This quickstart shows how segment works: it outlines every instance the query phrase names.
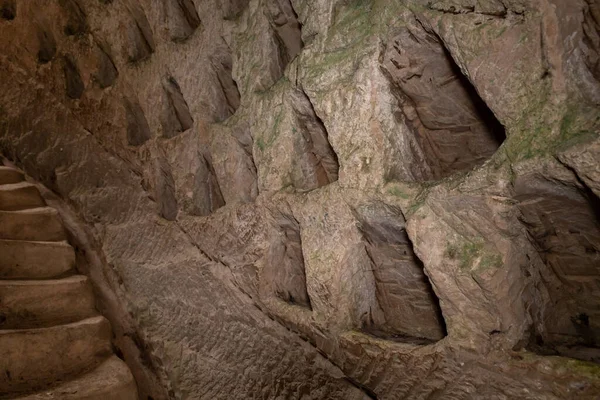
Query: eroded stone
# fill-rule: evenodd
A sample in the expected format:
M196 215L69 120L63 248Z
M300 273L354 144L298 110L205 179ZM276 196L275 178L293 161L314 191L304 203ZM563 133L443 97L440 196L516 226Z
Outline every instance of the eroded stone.
M186 101L176 80L172 77L168 77L163 84L163 85L167 98L168 106L162 121L163 129L163 137L171 138L182 132L192 128L194 121L189 109Z
M127 126L127 140L130 145L135 146L140 146L150 139L152 135L143 110L138 102L132 101L128 99L124 99L124 103Z
M193 0L168 0L166 4L168 14L171 39L175 41L181 41L188 38L198 29L201 24L200 18L197 12Z
M149 58L155 49L155 43L152 30L145 13L140 4L135 0L128 3L128 10L132 20L127 28L128 52L128 60L131 62L138 62Z
M233 115L240 105L240 94L236 83L232 76L232 61L231 56L227 50L221 49L211 57L211 65L218 83L217 94L218 92L218 99L216 103L217 108L215 118L217 122L222 121Z
M203 216L209 215L217 209L225 205L216 176L212 167L208 160L204 157L201 161L198 168L195 172L195 176L193 193L191 214Z
M17 14L17 9L16 0L3 0L0 4L0 16L4 19L9 21L15 19Z
M69 36L76 35L81 35L85 33L89 30L89 25L88 27L86 16L79 1L80 0L60 0L60 3L64 10L67 15L67 22L64 28L64 33Z
M267 255L266 263L260 278L264 285L270 288L272 294L289 303L310 308L310 301L306 287L306 279L299 224L292 215L275 210L271 215L271 223L275 229Z
M38 60L41 64L47 63L53 59L57 51L56 46L56 42L53 33L49 30L41 25L37 25L37 36L39 45L39 49L37 54Z
M541 176L555 185L598 192L597 79L593 76L595 28L589 1L532 0L289 1L193 1L202 25L194 31L179 2L116 1L82 1L90 35L63 36L65 18L57 0L20 1L16 20L0 23L0 100L0 150L64 199L100 243L87 246L86 253L98 252L98 275L109 276L130 321L118 343L130 343L127 360L135 360L138 348L152 372L136 373L142 398L199 397L211 399L301 397L309 399L420 398L598 398L597 366L572 359L598 360L585 329L595 327L593 314L580 307L584 297L594 306L594 278L559 282L548 259L555 257L570 268L589 269L589 261L570 235L558 237L559 255L547 253L539 244L556 233L544 226L544 237L532 237L539 229L519 221L540 215L563 215L544 190L525 192L526 200L515 199L514 184L523 176ZM60 63L36 64L41 5L60 54L73 54L87 90L80 101L60 100L65 86ZM164 86L174 76L192 122L193 129L179 131L183 126ZM485 140L489 130L473 91L507 129L505 144ZM579 226L588 206L570 191L562 201ZM558 175L544 164L556 156L576 173ZM570 335L559 338L548 329L554 314ZM49 276L72 265L64 252L61 267L42 271ZM105 44L110 62L97 52L95 43ZM160 129L167 110L173 130ZM549 226L562 233L564 215ZM143 12L139 27L128 8ZM434 318L437 298L444 320Z
M383 67L389 77L392 85L396 86L402 94L398 95L399 106L403 109L405 121L411 128L424 152L434 178L444 177L456 172L470 169L481 164L493 155L505 138L504 128L495 117L478 95L474 87L462 73L438 37L423 29L413 27L405 29L385 46Z
M63 66L64 76L66 84L66 90L67 96L73 99L80 99L85 89L84 83L83 83L79 69L77 65L77 61L70 55L66 55L63 59Z
M586 187L574 182L552 180L537 174L520 176L515 183L516 198L519 202L519 208L523 214L522 219L546 265L546 270L541 271L552 301L543 312L540 321L536 321L539 327L538 338L533 340L533 345L556 350L560 346L566 347L558 352L569 354L568 348L577 346L598 347L600 342L600 316L598 312L600 302L596 288L600 273L600 201L593 192Z
M101 88L106 88L112 86L115 82L119 74L116 66L106 47L102 45L98 45L96 50L97 56L97 71L94 76L96 80Z
M175 185L170 166L164 158L158 158L155 162L155 172L156 180L155 184L156 190L156 198L159 208L159 214L164 218L168 220L175 220L177 215L178 209L177 200L175 196Z
M366 249L374 276L378 302L384 314L385 322L381 324L371 324L364 327L366 331L389 337L397 337L401 340L402 336L439 340L445 336L445 327L438 301L424 272L422 263L413 251L412 244L406 232L404 217L399 209L380 203L373 203L361 207L356 210L361 229L366 241Z
M222 2L224 18L227 19L233 19L239 16L240 13L247 7L250 0L227 0Z

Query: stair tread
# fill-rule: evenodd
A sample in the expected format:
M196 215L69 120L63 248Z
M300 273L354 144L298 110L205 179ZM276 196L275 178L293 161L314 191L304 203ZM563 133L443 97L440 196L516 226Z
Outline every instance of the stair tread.
M22 171L0 165L0 398L88 400L137 400L137 388L133 377L127 365L113 354L111 324L97 312L91 283L88 277L79 274L65 275L74 272L76 260L74 248L67 242L67 234L57 210L47 206L37 186L26 181Z
M41 206L25 210L3 211L2 212L12 213L25 214L58 214L58 212L54 208L47 206Z
M103 316L96 316L88 318L82 320L71 323L41 328L16 329L6 330L0 331L0 338L4 335L8 335L17 333L26 335L29 334L35 334L47 331L67 329L81 326L94 325L102 323L106 320Z
M87 277L82 275L74 275L62 279L44 280L8 280L0 281L0 329L16 329L37 328L69 323L97 315L92 289Z
M48 207L37 207L23 210L9 211L0 210L0 239L6 239L32 241L61 241L66 239L66 234L62 225L58 212L54 208Z
M58 277L73 269L75 264L75 256L74 249L65 241L57 241L53 242L41 241L31 241L0 239L0 279L45 279Z
M0 166L0 184L4 184L15 183L20 182L24 180L24 174L20 171L16 169L9 167L4 166Z
M58 279L39 280L33 279L11 280L0 280L0 288L4 287L13 286L23 286L27 287L32 286L52 286L72 282L87 282L88 280L87 276L83 275L73 275Z
M112 352L111 343L111 331L109 322L103 316L96 316L72 323L43 328L0 330L0 370L5 372L0 375L0 392L18 394L26 391L39 390L57 381L86 372L95 367Z
M73 400L137 400L137 392L134 379L126 364L116 356L111 356L95 369L83 375L77 377L69 381L63 382L51 388L32 394L17 398L21 400L39 400L50 399Z
M0 239L0 243L4 242L15 243L28 243L37 245L42 246L50 246L54 247L58 246L63 247L71 247L71 246L68 241L65 240L61 241L38 241L24 240L4 239Z
M17 183L5 184L0 185L0 210L4 210L8 211L28 209L42 207L46 205L45 201L42 197L41 194L36 186L27 182L21 182Z
M19 189L27 187L32 187L36 188L37 187L33 184L29 182L25 181L19 181L21 182L7 183L0 183L0 191L10 191Z

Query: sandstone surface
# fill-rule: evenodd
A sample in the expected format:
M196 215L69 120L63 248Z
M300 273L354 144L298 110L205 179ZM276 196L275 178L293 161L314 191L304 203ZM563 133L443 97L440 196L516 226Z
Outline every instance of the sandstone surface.
M116 334L116 344L130 364L142 399L592 399L600 398L600 4L599 0L141 0L0 0L0 153L48 188L73 240L81 244L77 259L88 260L91 283L99 286ZM21 210L0 210L0 237L10 231ZM48 236L67 235L52 229L52 215L39 210L25 218L45 221ZM70 266L70 256L63 253L60 264L47 269L49 279ZM15 177L0 167L0 183L14 184ZM24 246L34 233L24 232Z

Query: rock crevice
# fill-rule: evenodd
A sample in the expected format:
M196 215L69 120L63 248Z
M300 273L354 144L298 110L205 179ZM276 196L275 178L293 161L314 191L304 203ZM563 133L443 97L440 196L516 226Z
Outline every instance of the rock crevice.
M435 341L441 339L446 335L444 322L437 298L423 270L423 264L415 254L406 230L403 214L399 209L375 203L355 211L360 225L360 229L366 241L365 246L374 276L377 301L384 316L377 322L372 317L365 321L364 330L374 335L401 341L406 338L423 339Z
M165 2L167 9L167 18L169 18L169 28L171 40L178 42L188 39L201 25L201 21L197 11L193 0L169 0Z
M382 68L389 80L403 114L403 120L410 128L424 154L434 180L462 171L468 170L480 165L492 156L505 139L505 130L477 93L474 87L463 74L437 35L425 30L422 25L415 25L405 29L388 42L382 55L383 60Z
M224 0L98 0L0 0L0 151L53 191L81 229L73 232L79 258L90 258L90 280L103 293L115 332L114 343L131 366L143 399L301 398L308 400L529 398L595 400L600 394L598 343L600 149L597 0ZM17 231L11 220L27 218L43 228L19 231L23 238L62 238L49 210L24 213L14 203L32 189L14 182L0 192L0 237ZM50 274L61 266L42 262L38 246L24 245L33 256L32 265ZM0 282L15 266L3 241L0 248ZM64 261L63 245L51 245L52 256ZM15 177L0 167L0 179Z

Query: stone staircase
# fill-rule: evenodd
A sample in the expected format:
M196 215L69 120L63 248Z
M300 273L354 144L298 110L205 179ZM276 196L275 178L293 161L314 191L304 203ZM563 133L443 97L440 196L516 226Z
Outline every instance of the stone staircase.
M111 328L109 322L96 311L92 290L88 277L76 273L74 249L68 244L65 231L57 211L47 206L38 189L26 181L20 171L0 164L0 399L38 399L137 400L136 384L127 365L113 354L111 343Z

